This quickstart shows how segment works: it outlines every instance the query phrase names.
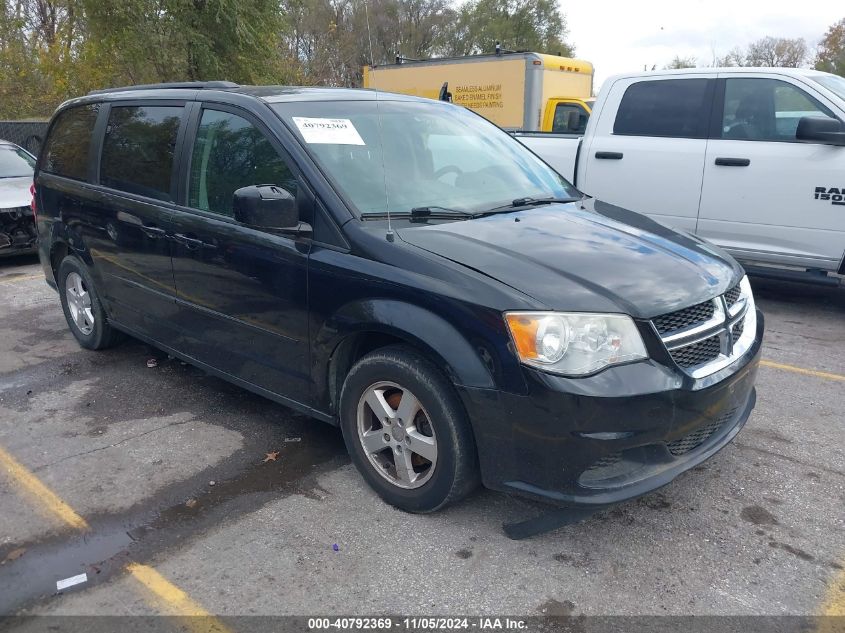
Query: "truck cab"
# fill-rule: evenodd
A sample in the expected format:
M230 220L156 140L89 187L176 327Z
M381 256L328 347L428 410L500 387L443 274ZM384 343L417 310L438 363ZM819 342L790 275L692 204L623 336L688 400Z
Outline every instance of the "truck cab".
M545 108L540 131L564 134L581 134L585 132L588 120L595 102L595 98L584 99L574 98L555 97L548 100Z
M844 78L814 70L777 68L714 68L629 74L610 78L603 86L582 140L525 136L520 139L589 195L648 215L665 224L688 231L721 246L759 274L839 284L845 271L845 87Z

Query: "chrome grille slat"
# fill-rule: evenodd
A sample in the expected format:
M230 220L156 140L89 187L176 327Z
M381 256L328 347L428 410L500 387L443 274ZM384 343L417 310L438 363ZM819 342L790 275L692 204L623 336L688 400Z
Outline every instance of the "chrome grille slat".
M721 352L722 346L720 334L716 334L692 344L676 348L670 352L674 361L680 366L684 368L689 368L704 364L717 358Z

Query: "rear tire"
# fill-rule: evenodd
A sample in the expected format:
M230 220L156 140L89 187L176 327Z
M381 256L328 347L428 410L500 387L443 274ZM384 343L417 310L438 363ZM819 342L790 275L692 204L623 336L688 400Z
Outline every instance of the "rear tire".
M92 278L86 266L75 256L66 256L61 262L58 268L57 284L64 314L72 333L80 345L86 349L99 350L113 346L122 338L122 334L110 326Z
M340 422L347 448L356 467L370 486L388 503L408 512L422 513L433 512L468 495L479 483L476 447L466 413L451 383L434 364L413 350L402 345L375 350L357 362L346 377L340 397Z

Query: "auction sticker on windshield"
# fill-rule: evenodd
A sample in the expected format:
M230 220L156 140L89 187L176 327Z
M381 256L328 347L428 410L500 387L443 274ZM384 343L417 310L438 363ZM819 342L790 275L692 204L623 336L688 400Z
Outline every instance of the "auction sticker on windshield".
M310 144L366 145L357 130L349 119L312 118L308 117L292 117L293 120L306 142Z

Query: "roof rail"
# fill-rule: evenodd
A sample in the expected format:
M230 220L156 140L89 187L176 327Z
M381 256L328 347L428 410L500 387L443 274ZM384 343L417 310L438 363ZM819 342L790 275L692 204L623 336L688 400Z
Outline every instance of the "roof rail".
M239 84L227 81L197 81L195 82L177 82L135 85L103 89L90 91L89 95L105 94L115 92L157 89L230 89L239 87Z

